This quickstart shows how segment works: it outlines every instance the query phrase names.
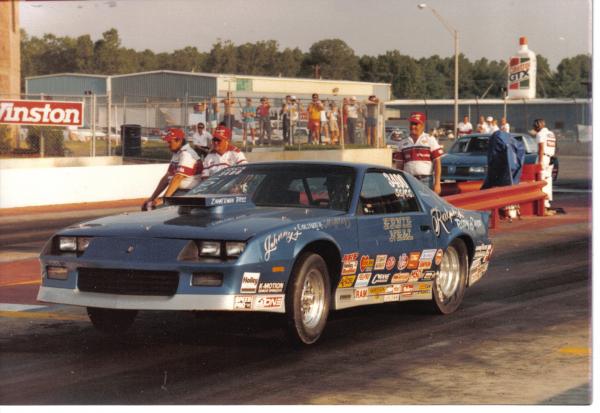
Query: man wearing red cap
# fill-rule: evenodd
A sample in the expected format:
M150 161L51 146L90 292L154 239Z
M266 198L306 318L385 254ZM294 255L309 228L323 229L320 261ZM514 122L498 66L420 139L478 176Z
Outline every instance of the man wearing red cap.
M184 194L199 183L202 166L197 153L193 150L189 144L185 143L185 134L183 130L176 128L171 128L163 138L167 143L173 155L166 174L162 177L150 198L146 200L142 206L143 211L154 208L162 203L162 200L158 197L166 188L165 197Z
M236 147L230 143L232 134L230 129L224 126L219 126L214 130L212 142L213 148L205 158L203 164L202 178L206 178L213 175L219 171L228 167L248 163L243 153Z
M421 112L413 112L409 118L410 126L410 135L399 142L398 149L402 154L401 159L397 164L398 168L409 173L418 179L437 193L441 193L441 157L443 150L435 138L424 133L426 118L425 114Z

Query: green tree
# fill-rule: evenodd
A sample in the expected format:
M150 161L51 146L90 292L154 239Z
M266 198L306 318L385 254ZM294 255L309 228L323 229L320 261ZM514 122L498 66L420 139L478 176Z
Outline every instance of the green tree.
M588 85L591 80L591 76L592 60L590 55L581 54L570 58L566 58L561 61L557 67L556 80L562 92L562 97L585 98L590 97Z
M286 77L299 77L301 71L302 63L305 58L305 54L298 48L291 49L287 48L278 54L278 57L274 63L274 75Z
M203 69L204 63L207 57L207 53L200 53L197 48L188 46L182 49L176 50L170 55L166 66L169 70L193 72L201 72Z
M313 77L310 74L314 73L314 66L319 65L321 77L325 79L333 79L358 80L360 73L359 59L351 48L343 41L339 39L326 39L315 43L310 47L308 55L303 65L303 74Z
M212 73L221 73L232 74L237 72L237 51L235 45L229 40L223 41L219 39L213 46L205 62L204 71Z

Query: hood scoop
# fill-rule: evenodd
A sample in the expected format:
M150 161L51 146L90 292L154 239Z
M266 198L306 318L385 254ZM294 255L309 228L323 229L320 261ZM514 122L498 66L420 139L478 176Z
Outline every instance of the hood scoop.
M236 209L242 207L246 208L252 204L246 195L228 195L217 194L213 195L167 197L165 201L167 205L175 206L179 206L178 213L182 215L190 214L195 210L205 211L214 214L222 214L227 206L227 210Z

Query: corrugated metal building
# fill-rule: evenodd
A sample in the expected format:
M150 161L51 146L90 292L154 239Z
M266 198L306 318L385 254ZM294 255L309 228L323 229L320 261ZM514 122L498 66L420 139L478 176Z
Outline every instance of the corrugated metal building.
M498 99L489 99L483 100L471 99L459 100L459 122L466 115L470 116L471 123L475 126L480 116L492 116L496 119L506 116L512 131L521 133L526 132L532 128L533 121L537 118L544 118L549 129L567 131L576 133L578 129L577 125L591 125L591 100L585 99L575 99L554 98L550 99L506 100ZM441 128L452 129L454 114L454 100L447 100L393 100L385 103L386 112L385 119L400 120L406 120L412 111L418 111L426 113L428 120L428 128Z
M27 77L25 85L26 94L36 95L40 94L66 96L79 96L83 95L87 92L91 92L97 95L105 95L107 92L107 84L109 76L101 75L93 75L73 73L61 73L41 76Z

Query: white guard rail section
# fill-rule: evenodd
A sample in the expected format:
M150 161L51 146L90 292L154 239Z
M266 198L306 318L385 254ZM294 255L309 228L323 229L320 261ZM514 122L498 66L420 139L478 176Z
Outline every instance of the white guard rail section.
M0 208L4 208L108 201L149 197L152 193L160 179L167 171L168 164L147 164L145 165L126 165L71 167L0 169Z

